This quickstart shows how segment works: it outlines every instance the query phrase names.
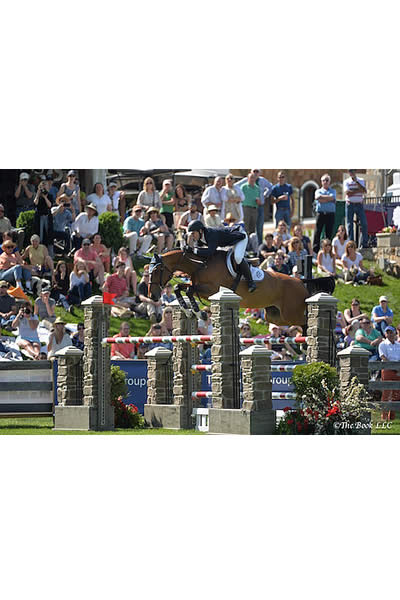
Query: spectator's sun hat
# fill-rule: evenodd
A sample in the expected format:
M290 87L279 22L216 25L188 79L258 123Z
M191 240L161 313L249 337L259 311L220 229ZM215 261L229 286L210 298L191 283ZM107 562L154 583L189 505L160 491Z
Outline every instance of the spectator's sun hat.
M64 324L65 326L66 322L66 321L60 317L56 317L58 318L54 321L53 325L60 324Z
M163 185L168 184L172 185L172 183L171 179L166 179L163 181Z
M215 211L219 211L219 208L215 205L209 205L208 208L208 212Z
M22 172L19 177L20 180L29 180L29 174L25 172Z
M84 240L83 238L82 245L90 245L91 243L90 239L86 238Z
M76 174L75 170L69 170L67 174L68 178L70 176L75 176Z
M110 181L109 183L109 187L117 187L118 184L114 181Z
M380 296L379 301L380 302L384 301L388 302L388 298L385 296Z
M4 281L6 280L1 280L0 283L0 288L1 288L5 287L8 288L8 282Z
M98 212L96 205L92 203L91 203L87 205L87 208L89 208L93 210L93 212L94 210L97 216Z
M155 207L149 207L146 212L146 214L151 214L149 213L155 212L160 213L160 212L159 208Z

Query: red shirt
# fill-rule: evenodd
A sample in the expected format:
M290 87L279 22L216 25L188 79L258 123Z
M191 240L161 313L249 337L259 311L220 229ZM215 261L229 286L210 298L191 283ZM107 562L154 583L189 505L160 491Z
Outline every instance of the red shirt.
M127 359L130 359L133 352L134 352L135 344L128 343L124 344L113 343L111 346L111 356L114 356L116 351ZM115 338L121 337L120 333L119 333L113 337Z
M79 249L74 255L74 262L75 262L79 259L83 261L94 261L98 258L98 254L97 253L93 248L89 247L89 248L85 253L83 248Z
M127 289L127 282L125 278L119 278L118 273L113 274L108 276L105 283L105 290L112 294L117 294L117 298L118 297L122 296Z

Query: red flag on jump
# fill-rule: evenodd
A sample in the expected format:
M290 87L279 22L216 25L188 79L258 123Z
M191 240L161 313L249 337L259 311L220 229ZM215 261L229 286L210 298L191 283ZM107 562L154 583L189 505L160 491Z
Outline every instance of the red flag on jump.
M106 292L103 292L103 303L106 304L110 305L114 305L113 299L118 296L115 293L114 294Z

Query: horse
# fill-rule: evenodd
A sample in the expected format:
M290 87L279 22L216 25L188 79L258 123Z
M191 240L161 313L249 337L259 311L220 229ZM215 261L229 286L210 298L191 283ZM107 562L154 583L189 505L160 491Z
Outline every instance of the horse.
M218 251L211 257L205 261L190 251L172 250L160 256L155 254L150 267L149 294L153 301L159 301L162 291L167 282L171 280L176 272L180 272L189 275L192 286L178 285L175 289L179 301L182 297L179 292L185 288L194 310L196 304L192 295L196 294L203 299L207 299L213 294L218 292L221 286L234 290L242 299L239 306L246 308L265 308L267 321L279 325L297 325L304 326L305 320L305 300L312 295L320 291L332 293L336 284L333 277L315 279L307 281L308 290L302 280L272 271L265 271L263 281L257 281L257 290L249 294L246 280L241 280L238 284L236 279L231 275L226 265L227 251Z

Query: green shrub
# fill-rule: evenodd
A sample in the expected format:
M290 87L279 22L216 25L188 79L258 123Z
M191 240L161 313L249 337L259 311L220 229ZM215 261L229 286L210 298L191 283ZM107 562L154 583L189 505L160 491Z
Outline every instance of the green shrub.
M127 405L123 402L123 398L128 395L128 386L126 385L124 372L117 365L111 365L111 403L114 408L114 422L116 428L144 428L144 418L138 411L137 407L133 404Z
M309 364L296 366L293 372L292 382L298 398L315 396L324 399L327 391L334 392L339 388L339 380L337 372L335 368L323 362L316 362Z
M117 214L106 212L99 216L99 232L102 238L102 243L108 248L112 248L116 254L122 245L123 247L123 231Z
M17 219L16 224L16 228L22 228L25 230L24 239L24 246L26 246L30 243L30 239L34 232L34 215L36 211L32 210L21 212Z

